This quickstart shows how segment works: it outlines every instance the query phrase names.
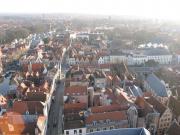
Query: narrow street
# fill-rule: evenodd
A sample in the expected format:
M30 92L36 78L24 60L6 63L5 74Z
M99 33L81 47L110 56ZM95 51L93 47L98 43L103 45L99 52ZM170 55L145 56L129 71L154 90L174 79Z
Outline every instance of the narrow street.
M57 83L56 86L57 86L55 91L54 94L55 98L54 99L54 104L53 102L50 109L50 113L48 119L48 124L49 126L47 130L47 135L62 135L62 120L63 104L63 98L64 86L64 82L60 82L62 83Z

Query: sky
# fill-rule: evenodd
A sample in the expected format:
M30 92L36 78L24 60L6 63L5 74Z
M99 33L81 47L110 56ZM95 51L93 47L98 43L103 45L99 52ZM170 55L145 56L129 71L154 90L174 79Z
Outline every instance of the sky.
M0 13L77 13L86 14L113 15L124 15L141 17L152 18L180 20L180 0L0 0Z

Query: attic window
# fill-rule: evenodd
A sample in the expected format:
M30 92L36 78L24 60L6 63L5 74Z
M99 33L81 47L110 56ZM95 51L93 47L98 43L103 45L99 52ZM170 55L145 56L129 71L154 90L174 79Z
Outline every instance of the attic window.
M93 122L94 127L97 123L96 121L93 121Z
M29 115L29 111L26 111L26 115Z
M110 120L111 119L107 119L106 121L109 125Z

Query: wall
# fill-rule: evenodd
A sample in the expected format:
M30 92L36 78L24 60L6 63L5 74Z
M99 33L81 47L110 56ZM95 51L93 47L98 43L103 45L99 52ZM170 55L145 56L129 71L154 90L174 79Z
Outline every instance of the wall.
M78 128L76 129L72 129L64 130L64 135L85 135L86 133L86 128ZM80 133L80 129L82 132L83 133ZM68 131L69 133L70 134L67 133Z

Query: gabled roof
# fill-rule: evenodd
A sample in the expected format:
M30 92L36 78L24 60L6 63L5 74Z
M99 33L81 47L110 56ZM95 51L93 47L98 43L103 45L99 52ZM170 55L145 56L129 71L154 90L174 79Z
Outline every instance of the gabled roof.
M90 109L92 113L97 113L110 112L119 111L126 110L130 107L126 106L122 106L118 104L112 104L114 105L101 106L91 107Z
M166 87L161 81L155 74L149 74L147 78L146 79L147 82L151 88L155 93L157 96L165 97L169 96L168 95Z
M77 85L75 86L71 86L66 88L64 92L66 96L68 94L69 95L73 95L73 92L75 94L82 95L86 95L87 93L87 86L81 86Z
M46 100L46 94L43 92L27 92L27 96L26 100L31 101L40 101L45 102Z
M20 114L26 114L27 110L31 116L31 114L36 114L37 111L37 114L43 114L43 110L44 106L43 106L42 102L38 101L16 101L13 103L13 107L9 109L12 111Z
M155 110L160 113L161 116L165 111L166 111L167 107L157 100L155 97L151 96L151 97L146 99L147 102L152 105Z
M180 101L179 101L172 96L169 98L168 107L172 110L173 114L177 117L180 116Z
M114 111L116 112L111 112L99 113L91 114L86 118L85 122L86 124L90 124L94 121L107 120L108 119L114 121L127 120L127 116L125 111Z
M154 112L153 109L152 105L149 104L144 98L145 97L137 97L135 103L138 107L138 109L142 110L140 112L139 110L139 115L144 116L145 116L149 113Z
M65 104L64 105L64 111L65 113L68 112L72 112L70 111L77 112L87 109L85 108L87 108L87 104L85 103L67 103Z
M7 120L8 123L6 123L11 125L12 126L8 126L8 132L11 134L23 134L27 133L34 134L35 132L35 130L37 119L34 115L33 117L28 115L21 115L13 112L9 112L8 114L7 112L7 118L8 122Z
M139 96L143 96L143 92L142 92L141 88L137 87L139 86L133 85L133 86L129 88L131 89L129 89L132 95L136 97Z

